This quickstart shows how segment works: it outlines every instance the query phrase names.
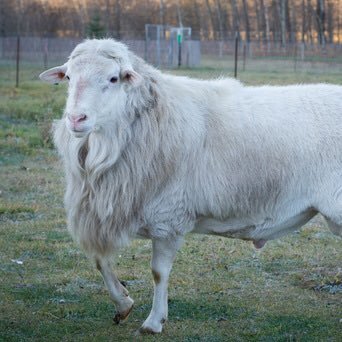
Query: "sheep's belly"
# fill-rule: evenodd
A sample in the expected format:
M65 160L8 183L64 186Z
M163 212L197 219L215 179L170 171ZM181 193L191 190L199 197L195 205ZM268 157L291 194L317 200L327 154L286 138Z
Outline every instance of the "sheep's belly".
M247 240L252 240L257 248L262 247L267 240L276 238L301 227L313 217L317 214L317 210L309 209L305 211L290 217L284 218L284 217L276 219L272 218L266 218L258 222L254 222L250 219L229 219L222 221L211 218L201 217L196 223L193 233L216 235L232 238L237 238Z

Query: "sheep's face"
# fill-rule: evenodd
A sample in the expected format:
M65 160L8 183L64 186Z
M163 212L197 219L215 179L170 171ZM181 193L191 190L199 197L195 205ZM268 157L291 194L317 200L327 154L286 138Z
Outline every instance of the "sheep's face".
M111 122L124 119L120 116L124 115L127 98L127 93L132 87L136 87L141 82L141 76L134 71L130 64L124 63L120 63L119 60L93 53L89 53L73 57L72 55L67 63L62 66L50 69L40 75L41 79L55 83L62 81L68 81L68 96L65 109L64 118L66 126L75 137L82 137L93 132L105 127L110 126Z

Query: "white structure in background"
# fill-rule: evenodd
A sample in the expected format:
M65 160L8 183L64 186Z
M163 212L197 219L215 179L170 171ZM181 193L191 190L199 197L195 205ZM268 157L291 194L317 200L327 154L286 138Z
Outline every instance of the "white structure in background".
M176 67L181 65L189 67L199 66L201 57L200 46L200 42L191 39L191 27L176 27L151 24L145 24L145 60L158 67L170 67L168 68Z

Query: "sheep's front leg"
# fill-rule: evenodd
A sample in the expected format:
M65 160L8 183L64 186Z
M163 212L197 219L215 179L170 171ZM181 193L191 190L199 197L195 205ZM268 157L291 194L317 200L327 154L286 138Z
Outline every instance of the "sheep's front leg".
M115 323L119 323L127 319L133 307L134 301L129 297L127 289L122 285L116 276L113 272L111 268L111 264L109 260L96 258L96 267L101 273L103 277L106 286L109 292L111 298L114 302L117 310L117 312L113 319Z
M167 240L155 240L151 243L153 248L152 255L152 260L151 265L154 282L154 293L152 309L148 317L139 330L140 333L161 333L163 323L167 320L168 312L168 282L169 276L176 253L182 244L183 238L179 237L175 241Z

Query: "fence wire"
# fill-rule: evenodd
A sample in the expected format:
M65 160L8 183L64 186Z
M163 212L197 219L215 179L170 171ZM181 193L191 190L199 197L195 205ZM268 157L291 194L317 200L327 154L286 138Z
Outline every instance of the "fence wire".
M324 46L304 44L299 42L283 46L278 42L246 42L240 40L238 44L238 66L239 72L249 70L261 70L265 72L282 72L308 70L318 68L326 69L333 68L342 74L342 44L328 44ZM76 38L21 37L19 52L17 48L17 37L0 37L0 65L6 65L10 68L15 68L18 57L20 65L29 65L38 69L43 69L64 63L73 49L82 39ZM215 69L222 68L233 73L234 67L235 40L213 41L186 40L182 43L181 58L183 63L181 67L194 68L210 68ZM127 44L131 50L148 62L163 69L178 68L179 45L165 40L158 43L151 39L147 40L131 39L122 41Z

